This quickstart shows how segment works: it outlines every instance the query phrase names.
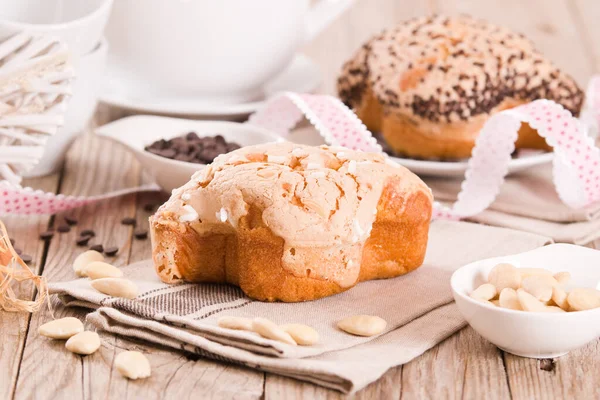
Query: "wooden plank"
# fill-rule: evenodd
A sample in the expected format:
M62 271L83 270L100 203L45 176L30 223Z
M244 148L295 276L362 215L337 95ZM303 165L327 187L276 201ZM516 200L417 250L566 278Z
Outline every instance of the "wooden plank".
M89 398L92 394L101 395L108 384L112 358L106 358L106 348L88 357L80 357L65 351L63 341L51 341L37 335L38 326L52 318L49 312L45 309L32 317L20 371L15 398ZM61 189L61 193L91 195L138 184L139 168L121 148L100 140L91 135L85 135L77 141L69 153ZM50 243L44 274L50 282L70 280L75 278L71 266L75 257L85 249L74 246L77 232L90 227L96 231L95 243L114 245L126 243L131 236L131 228L120 225L121 218L134 215L135 197L129 196L86 206L69 213L80 221L69 233L57 234ZM84 320L85 310L55 307L54 317L75 316ZM109 261L122 266L128 262L128 249ZM65 214L56 215L55 224L61 224Z
M402 398L411 399L434 398L457 399L463 398L470 399L503 399L510 396L507 380L502 358L502 352L495 346L484 339L471 328L467 327L403 367L402 376Z
M556 65L575 78L579 84L584 88L593 70L577 26L570 11L568 0L552 0L551 5L545 0L491 0L487 1L471 0L448 0L438 2L439 12L451 15L463 13L482 18L491 22L508 27L522 33L534 42L539 51L553 61ZM589 9L598 9L597 3Z
M587 55L595 73L600 72L600 49L598 46L598 40L600 37L600 24L597 23L600 21L600 6L597 0L571 0L569 3L572 16L575 24L575 28L580 32L581 41L585 49Z
M554 399L558 398L583 399L600 399L600 362L600 340L597 340L583 348L572 352L567 355L554 360L534 360L516 356L506 353L505 357L511 392L514 399Z
M4 340L0 341L0 398L5 399L12 398L17 380L21 358L29 325L30 315L26 313L12 313L0 311L0 327ZM15 248L21 249L24 254L32 255L33 261L30 266L37 274L41 269L45 252L44 243L38 240L39 234L47 229L50 220L50 216L8 216L3 218L10 237L15 240ZM50 192L56 192L59 180L59 173L43 178L35 178L24 180L23 185ZM30 285L23 286L19 285L16 289L16 295L23 299L33 299L35 289Z

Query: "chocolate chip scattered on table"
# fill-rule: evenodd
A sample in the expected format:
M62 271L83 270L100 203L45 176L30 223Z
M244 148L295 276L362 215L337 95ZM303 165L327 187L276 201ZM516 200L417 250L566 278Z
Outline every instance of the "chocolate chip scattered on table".
M67 224L71 226L77 225L78 221L75 217L71 216L65 216L64 219Z
M202 164L207 164L212 162L218 156L240 148L239 144L232 142L227 142L223 136L219 135L213 136L199 137L195 132L191 132L168 140L160 139L145 147L145 150L159 156L171 159L188 162Z
M108 256L114 256L118 253L119 249L118 247L112 246L113 247L109 247L105 249L104 250L104 254L106 254Z
M142 240L147 238L148 236L148 231L139 229L139 230L134 231L134 237L137 239Z
M136 218L126 217L122 219L121 222L122 225L127 225L136 226L137 224Z
M39 236L41 240L48 240L52 238L54 234L54 231L50 230L41 232Z
M70 231L71 229L69 225L60 225L59 227L58 225L57 231L61 233L66 233Z
M104 249L102 245L101 244L97 244L90 247L90 250L92 250L96 251L100 253L103 253Z

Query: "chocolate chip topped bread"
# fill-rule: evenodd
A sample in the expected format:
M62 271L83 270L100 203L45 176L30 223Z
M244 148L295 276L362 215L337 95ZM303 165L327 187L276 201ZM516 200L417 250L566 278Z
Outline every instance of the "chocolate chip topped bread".
M584 95L573 79L561 71L535 49L532 43L520 34L467 16L451 17L436 16L413 19L381 33L370 40L346 63L338 80L338 91L342 100L354 109L370 130L381 132L385 140L395 152L410 157L430 159L456 159L469 157L476 137L486 120L493 113L542 98L555 101L576 115L580 112ZM545 142L529 126L522 126L516 148L547 148Z
M420 266L425 254L432 203L431 191L417 176L379 154L357 152L342 148L301 146L289 142L246 147L218 157L213 163L193 176L190 182L173 192L172 196L151 218L153 257L158 275L164 282L221 282L237 285L249 296L258 300L292 302L316 299L341 292L364 280L394 277L408 272Z

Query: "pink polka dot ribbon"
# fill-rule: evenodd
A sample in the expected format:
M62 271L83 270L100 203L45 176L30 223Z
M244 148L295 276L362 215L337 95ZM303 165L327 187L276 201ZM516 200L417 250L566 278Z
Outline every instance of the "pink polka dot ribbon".
M25 188L7 181L0 181L0 215L16 214L20 215L43 214L51 214L75 208L98 201L144 191L155 191L161 189L155 184L151 184L138 187L121 190L97 196L67 196L59 194L49 193L29 188Z
M500 112L490 117L477 138L457 201L449 207L434 202L434 218L459 219L475 215L488 208L497 196L506 176L521 124L526 122L539 133L554 150L553 167L554 182L560 198L567 205L573 208L583 208L600 200L600 153L581 122L558 104L548 100L537 100L522 106ZM249 122L274 131L285 137L303 117L307 118L328 144L362 151L382 152L382 149L356 115L337 99L330 96L288 93L284 93L270 101L250 118ZM600 78L594 77L588 89L588 103L593 113L592 117L600 126Z

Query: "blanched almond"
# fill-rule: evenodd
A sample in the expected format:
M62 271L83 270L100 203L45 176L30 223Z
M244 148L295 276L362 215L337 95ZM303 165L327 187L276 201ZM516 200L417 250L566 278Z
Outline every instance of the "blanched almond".
M297 344L306 346L316 344L319 340L319 335L317 331L311 327L306 325L292 323L294 324L285 324L280 327L291 336Z
M516 290L520 287L521 283L521 276L516 267L510 264L506 263L502 263L495 266L491 271L488 278L488 282L495 286L496 290L501 292L505 288L511 288Z
M546 305L541 302L536 298L532 295L527 292L523 289L517 289L517 295L521 306L524 311L537 312L546 312Z
M138 288L133 282L126 279L120 278L102 278L91 281L91 286L95 289L102 293L115 297L119 297L129 299L134 299L138 294Z
M578 288L572 290L568 295L567 300L571 311L582 311L596 308L600 308L600 292L597 290L589 288Z
M551 299L553 291L553 285L549 282L549 278L553 280L552 276L537 275L533 275L526 278L522 281L522 288L537 299L542 302L547 302Z
M65 345L66 349L74 353L82 355L88 355L93 353L99 349L101 342L99 336L96 332L85 331L75 335L68 339Z
M84 331L83 323L79 319L72 317L66 317L45 323L38 328L38 332L40 335L54 339L68 339L76 334Z
M123 276L123 272L119 269L110 264L100 261L95 261L90 263L83 269L85 274L92 280L103 278L119 278Z
M559 307L555 306L546 306L546 308L545 312L558 313L562 313L566 312L566 311Z
M74 261L73 266L74 271L77 276L83 277L87 276L85 273L85 267L92 262L97 261L104 261L104 256L100 253L91 249L80 254L76 257Z
M115 366L121 375L129 379L135 380L142 378L148 378L151 374L151 367L149 362L145 355L136 351L125 351L118 354L115 359Z
M565 272L560 272L556 274L553 276L559 284L564 285L566 285L571 279L571 275L569 272L563 271Z
M552 301L557 305L557 306L566 311L570 310L569 309L569 304L567 300L567 294L565 290L561 287L557 285L553 287Z
M377 316L363 315L357 315L342 319L337 323L338 328L346 332L354 335L367 337L376 335L381 333L385 330L387 323L385 320Z
M266 338L282 342L291 345L295 346L296 343L289 333L285 332L283 329L273 322L265 318L255 318L252 322L252 327L253 331Z
M470 297L475 299L490 300L496 297L497 293L496 287L489 283L487 283L480 286L471 293Z
M500 307L509 309L522 311L523 309L518 298L517 293L514 289L510 288L504 288L500 293L499 299L499 303Z
M524 279L531 276L538 276L542 275L547 276L551 276L553 275L551 271L541 268L518 268L518 270L521 275L522 279Z
M217 322L218 326L224 328L229 329L240 330L253 331L252 324L252 320L248 318L241 317L227 316L223 316Z

